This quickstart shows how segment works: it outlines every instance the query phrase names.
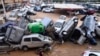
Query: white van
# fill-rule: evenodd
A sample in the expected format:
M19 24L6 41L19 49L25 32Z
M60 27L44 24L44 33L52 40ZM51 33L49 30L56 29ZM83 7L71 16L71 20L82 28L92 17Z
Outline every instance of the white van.
M28 48L41 47L50 47L50 46L53 42L53 41L50 37L41 35L39 34L30 34L32 35L27 35L23 37L21 43L18 45L13 45L13 48L19 48L25 50L25 51L29 49Z

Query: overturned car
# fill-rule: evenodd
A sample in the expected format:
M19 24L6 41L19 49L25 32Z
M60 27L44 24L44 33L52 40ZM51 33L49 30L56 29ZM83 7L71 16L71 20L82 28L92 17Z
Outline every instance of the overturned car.
M63 44L63 39L65 41L70 38L70 37L78 23L78 18L76 17L71 18L68 22L65 23L65 24L61 31L60 30L59 37Z
M95 39L96 35L95 30L96 30L96 26L97 22L95 21L97 21L95 17L92 15L87 15L82 18L83 22L83 23L80 27L80 28L75 29L74 34L72 36L76 38L73 38L75 39L73 40L78 39L77 42L79 44L83 44L86 40L89 41L90 44L93 45L97 45L97 43ZM75 37L76 35L78 37Z

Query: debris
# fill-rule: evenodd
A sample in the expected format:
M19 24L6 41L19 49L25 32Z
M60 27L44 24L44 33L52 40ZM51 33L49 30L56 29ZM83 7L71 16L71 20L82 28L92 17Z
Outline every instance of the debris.
M32 33L44 33L45 29L43 24L40 22L32 22L34 23L29 23L27 29L28 27L28 30Z

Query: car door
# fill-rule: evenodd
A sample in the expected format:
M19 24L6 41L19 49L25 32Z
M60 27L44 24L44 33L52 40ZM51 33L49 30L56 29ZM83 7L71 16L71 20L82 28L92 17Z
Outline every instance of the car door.
M43 46L43 45L42 41L38 38L34 38L36 37L32 38L32 43L33 47L39 47Z
M32 47L31 38L24 38L24 41L22 41L22 45L25 46Z

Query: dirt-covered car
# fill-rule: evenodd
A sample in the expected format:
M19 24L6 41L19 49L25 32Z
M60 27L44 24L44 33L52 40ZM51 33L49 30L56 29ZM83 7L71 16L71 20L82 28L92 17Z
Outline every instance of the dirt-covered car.
M65 21L66 20L58 19L54 24L55 32L58 33L59 33L62 28L64 27Z
M50 47L53 42L53 41L50 37L41 35L42 34L30 34L32 35L27 35L23 36L23 37L20 44L12 46L14 47L12 48L19 48L25 50L25 51L29 49L28 48L42 47L45 48L46 47Z
M76 27L78 22L78 18L77 17L73 17L68 21L67 21L62 29L59 33L58 36L59 34L59 40L61 43L65 43L63 42L70 38L71 34L73 34L73 32Z
M97 45L97 41L95 39L95 34L96 36L95 32L96 28L96 23L97 21L95 16L91 15L86 15L83 20L84 20L83 23L80 28L84 31L86 35L85 36L89 39L86 39L90 41L88 42L93 45Z
M19 10L20 9L15 9L10 12L10 17L14 17L18 15L17 14Z

